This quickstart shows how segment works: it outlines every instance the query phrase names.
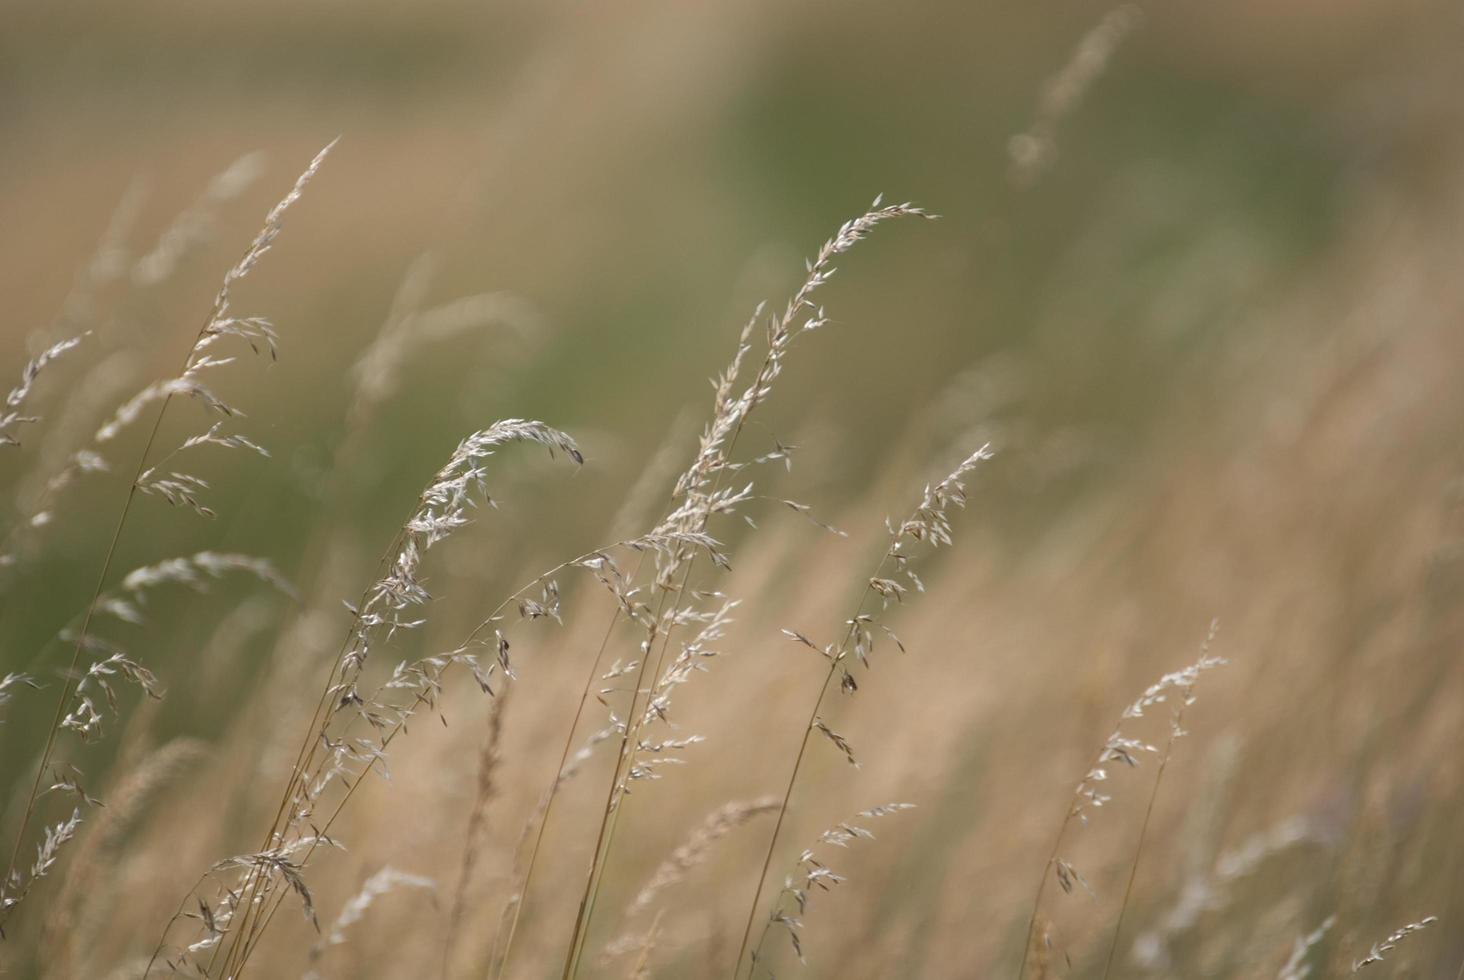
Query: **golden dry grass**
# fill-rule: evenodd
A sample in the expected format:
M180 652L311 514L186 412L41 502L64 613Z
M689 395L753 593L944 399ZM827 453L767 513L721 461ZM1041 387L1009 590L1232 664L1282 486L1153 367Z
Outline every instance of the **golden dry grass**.
M138 976L176 911L215 917L236 900L197 881L217 861L321 833L344 846L271 855L273 873L240 880L264 902L179 968L201 919L176 920L155 966L257 976L493 976L513 922L506 976L554 976L580 942L579 976L733 976L744 929L797 906L779 887L826 828L850 827L817 846L798 966L783 923L769 928L760 963L783 976L1018 976L1126 976L1455 976L1460 967L1459 832L1461 470L1460 109L1442 8L1234 9L1225 17L1091 8L1063 20L931 6L912 22L880 11L646 5L608 11L367 8L349 25L320 9L276 5L205 22L147 6L128 18L24 10L22 31L59 56L13 60L28 87L0 157L0 269L14 370L61 338L91 332L41 371L11 434L1 670L35 678L5 689L1 828L25 879L50 827L57 860L7 919L0 961L13 976ZM831 320L778 355L784 369L741 415L704 394L757 299L793 332L820 307L784 309L819 241L880 188L915 196L944 219L882 226L816 294ZM140 623L85 626L159 677L161 703L118 681L116 710L92 681L100 739L57 739L58 766L37 767L73 649L82 665L117 653L74 638L107 554L100 595L121 594ZM177 398L146 452L148 416L97 447L112 467L48 494L46 484L127 397L175 371L202 323L224 324L215 392L241 419ZM464 663L409 676L400 706L430 695L331 824L345 785L291 795L301 746L325 770L396 727L379 683L397 664L440 652L477 653L489 697ZM1105 759L1105 805L1059 828L1120 715L1156 678L1194 662L1213 618L1223 667L1201 675L1172 746L1167 701L1123 725L1140 766ZM889 532L958 461L989 441L998 452L972 472L949 549L909 541L923 593L881 564ZM311 153L344 135L229 309L271 318L282 352L271 365L258 323L206 317L222 276ZM631 537L614 559L644 590L606 589L591 567L560 572L559 622L508 602L481 651L462 642L516 588L548 610L543 570ZM648 687L706 621L658 619L681 608L705 617L730 600L704 672L675 687L669 728L643 717ZM175 458L184 477L145 475L114 552L106 548L133 473L218 419L271 454L205 444ZM479 461L495 502L371 598L378 557L450 529ZM160 574L208 578L208 592L125 579L131 569L197 553L267 557L297 591L285 599L240 558L206 558ZM525 900L515 902L555 772L614 713L634 729L623 765L613 725L554 796ZM76 274L139 172L137 205L94 295ZM270 151L260 172L207 198L208 179L258 145ZM523 436L564 449L584 449L583 467L489 444ZM1040 135L1043 165L1013 181L1009 136ZM1093 30L1110 44L1091 77L1061 65ZM855 666L854 611L878 616L871 667ZM727 421L728 461L695 443L709 416ZM340 601L357 608L425 624L363 631ZM623 785L615 772L670 753L686 761ZM57 789L24 816L38 784L78 782L104 809ZM760 318L740 383L769 361ZM359 721L356 689L386 727ZM312 812L280 817L282 793ZM897 800L914 809L850 819ZM502 677L501 628L517 679ZM76 806L73 840L53 840ZM22 526L43 500L51 522ZM714 503L753 480L748 500Z

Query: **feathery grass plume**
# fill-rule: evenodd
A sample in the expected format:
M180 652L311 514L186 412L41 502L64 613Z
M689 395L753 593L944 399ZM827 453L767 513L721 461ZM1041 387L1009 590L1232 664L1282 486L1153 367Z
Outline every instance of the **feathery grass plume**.
M40 417L23 414L24 404L31 392L37 379L46 366L79 345L86 335L82 334L55 343L29 361L22 372L20 381L7 395L3 412L0 412L0 445L20 446L20 442L13 430L18 426L40 421Z
M85 961L104 918L116 907L115 878L116 850L128 833L135 827L142 812L162 788L207 756L209 748L199 740L178 737L151 752L108 791L109 805L98 812L89 832L82 836L56 899L51 904L39 947L51 951L51 961L46 964L46 976L66 977L93 972Z
M1288 958L1277 975L1277 980L1306 980L1312 975L1312 966L1306 962L1309 955L1323 940L1336 921L1336 916L1329 916L1313 931L1296 939Z
M936 485L927 484L915 509L897 525L886 519L889 544L869 577L839 643L820 647L801 632L783 629L786 637L821 654L829 663L803 733L764 856L734 968L734 978L740 974L778 841L814 732L819 732L839 750L851 765L859 765L851 744L825 722L821 715L835 678L839 677L838 690L853 695L859 688L848 666L851 655L867 668L881 631L903 651L905 646L879 619L878 612L865 611L874 595L880 596L880 612L892 602L901 602L910 588L923 592L924 585L912 566L911 544L928 544L932 549L953 544L949 512L951 507L963 508L966 502L965 479L978 464L993 457L989 444L980 446ZM756 971L755 956L749 968L749 976Z
M47 876L57 863L61 848L75 837L81 822L81 810L77 806L69 819L45 827L43 839L37 844L37 855L27 874L22 874L19 868L11 869L4 883L4 890L0 897L0 916L4 915L23 902L36 883Z
M331 927L311 949L311 961L318 960L329 948L342 945L349 941L347 930L361 920L377 900L394 890L405 887L435 892L438 884L431 878L404 872L387 865L365 880L357 893L348 899Z
M522 442L538 444L580 463L584 459L572 438L540 422L508 418L465 438L421 493L410 517L404 522L378 564L378 578L366 588L358 604L351 606L352 620L311 719L259 856L294 848L300 840L321 842L367 772L384 767L389 745L421 707L435 705L446 671L456 663L470 668L485 693L496 670L511 676L507 639L496 629L491 642L478 635L497 618L492 616L457 647L445 653L398 665L387 680L368 696L360 688L363 672L374 650L398 632L422 627L421 609L432 597L418 575L425 553L467 523L479 498L492 506L486 487L484 463L502 446ZM242 872L235 890L243 896L241 911L227 942L213 944L211 955L227 975L242 969L258 943L284 894L275 888L280 883L293 891L317 845L303 846L298 861L290 866L263 860L234 863ZM478 652L487 648L496 659L481 666ZM326 792L339 782L345 788L332 802ZM355 734L355 724L364 723L366 734Z
M471 499L434 517L424 516L430 498L439 498L451 463L421 499L422 508L402 529L378 565L378 572L395 567L364 594L359 605L347 605L354 618L328 686L319 700L310 730L319 737L308 737L301 746L269 839L279 839L299 830L329 786L339 783L346 787L322 824L329 830L361 783L359 776L376 767L385 774L386 750L420 708L435 706L447 670L456 664L466 666L483 692L492 695L492 675L497 671L512 679L508 640L499 626L507 609L517 605L521 619L559 618L559 591L554 575L604 556L598 550L561 563L512 592L456 646L447 652L399 664L368 698L353 683L339 678L359 677L372 634L420 627L424 622L369 611L374 596L401 594L417 604L430 598L424 589L402 586L404 566L415 569L421 553L464 521L462 510ZM491 438L483 432L464 443L469 448L518 439L543 442L580 463L583 459L569 437L536 423L507 420ZM241 955L246 960L279 904L278 898L272 904L255 899L250 906L268 905ZM562 772L555 786L571 777L589 756L590 747L613 736L614 731L600 732ZM349 726L362 718L377 731L375 738L350 737ZM331 735L331 724L338 717L344 719L339 737ZM489 651L495 658L484 668L478 652ZM389 694L405 691L404 699L388 704ZM166 931L154 954L159 956L167 938ZM420 546L410 544L414 534L423 536Z
M1194 689L1202 673L1226 663L1224 659L1209 655L1208 648L1217 625L1213 623L1198 660L1181 670L1164 675L1123 711L1118 724L1108 738L1093 764L1074 790L1071 803L1061 823L1034 899L1019 978L1025 975L1043 899L1049 879L1055 879L1064 893L1071 894L1076 886L1092 894L1092 889L1077 868L1061 857L1062 847L1075 820L1086 826L1091 812L1108 804L1112 797L1100 789L1110 778L1110 769L1115 763L1138 769L1144 753L1159 753L1157 747L1127 735L1123 726L1130 721L1145 717L1145 711L1159 704L1172 703L1169 742L1160 765L1160 775L1174 741L1185 733L1180 724L1183 709L1195 701ZM1152 813L1153 799L1151 794L1144 827ZM1131 872L1128 885L1131 890L1133 877Z
M55 525L58 494L88 474L108 472L112 466L89 440L97 418L119 400L133 382L138 360L131 351L111 354L92 366L68 389L68 397L50 425L47 438L39 443L36 462L18 479L13 496L16 512L0 541L0 568L8 571L3 584L8 590L13 570L24 556L36 554L41 531Z
M1242 843L1218 856L1212 867L1187 877L1155 927L1141 934L1132 945L1132 961L1137 968L1153 972L1170 972L1173 968L1169 947L1175 940L1191 932L1205 913L1217 912L1229 907L1232 901L1231 886L1255 873L1264 863L1297 847L1320 840L1320 833L1303 818L1293 817L1245 839Z
M15 691L23 687L35 690L41 689L41 685L33 678L27 674L15 672L9 672L4 677L0 677L0 709L2 709L13 699ZM0 722L3 722L3 715L0 715Z
M718 842L738 827L760 816L777 811L779 799L769 796L747 801L734 801L726 803L709 813L700 825L660 863L622 914L623 921L630 923L650 909L664 891L680 883L697 867L705 862ZM620 937L606 945L599 958L598 966L603 969L613 958L630 953L642 947L646 935L628 925Z
M743 330L736 353L726 370L713 384L715 394L713 417L704 431L694 462L678 480L672 496L684 502L663 521L662 528L701 529L706 517L718 511L719 475L731 468L730 456L737 438L750 415L770 395L790 347L797 338L828 323L824 309L813 302L812 297L837 271L832 261L864 239L879 224L892 218L911 216L933 219L937 217L911 204L883 205L877 197L868 213L846 222L820 249L815 258L807 263L807 276L780 315L767 321L765 357L752 382L735 399L733 394L744 359L751 348L751 337L762 312L761 305Z
M86 327L95 320L95 303L98 292L121 275L125 267L127 252L125 241L136 220L145 195L139 181L134 181L123 194L91 258L76 274L58 315L49 327L32 334L32 343L47 345L23 370L20 384L9 393L4 410L0 415L0 445L19 445L18 439L10 430L20 425L38 422L40 418L22 414L22 407L41 371L50 363L68 352L94 332ZM63 419L73 417L78 406L86 406L98 394L89 375L81 383L69 385L61 414ZM17 531L30 526L31 520L40 526L48 515L36 513L30 519L13 522L0 545L0 566L14 563L11 543ZM67 440L58 438L53 426L53 435L44 442L35 474L54 469L58 445L65 445ZM65 339L50 340L58 334L68 335ZM17 501L27 495L18 492ZM25 475L34 480L33 472ZM22 485L31 481L23 478Z
M1095 82L1100 78L1123 41L1144 22L1144 13L1137 4L1128 3L1110 10L1081 40L1066 65L1043 87L1036 115L1027 130L1012 137L1008 140L1009 180L1018 187L1029 187L1051 168L1057 156L1056 130L1062 121L1079 107Z
M590 666L556 771L562 769L574 742L575 732L601 671L600 656L620 615L625 615L645 630L635 681L631 687L615 770L607 788L606 801L565 966L565 976L574 974L594 907L594 897L604 857L611 849L620 809L617 805L629 773L646 773L636 758L640 747L639 730L646 714L639 695L656 688L675 627L692 615L675 607L686 591L698 555L706 555L716 567L726 569L729 563L719 541L706 531L711 517L731 515L753 495L751 483L739 490L722 490L721 481L735 469L730 457L749 416L770 396L787 354L796 338L825 324L828 318L811 297L836 271L833 263L884 221L904 216L936 217L910 204L884 205L878 197L868 212L843 224L806 265L806 277L781 314L766 321L764 359L748 384L737 394L740 375L764 307L760 305L743 330L729 366L714 381L713 418L706 424L695 458L674 484L672 509L657 527L629 546L653 558L653 578L645 591L655 595L653 608L639 597L643 591L624 577L608 554L597 554L587 566L612 593L617 605L600 650ZM547 810L530 853L527 875L531 879L556 788L550 785ZM518 904L510 921L501 968L506 969L522 904ZM785 459L786 453L774 453L763 459Z
M673 631L684 621L695 621L696 613L676 607L689 583L696 556L705 553L717 568L729 569L729 561L707 529L712 517L730 515L754 495L752 482L738 490L721 487L726 474L736 472L730 456L749 417L769 396L795 339L828 323L824 309L813 302L812 296L836 271L832 261L866 237L879 224L894 217L935 217L908 203L884 206L877 197L867 213L844 223L807 264L805 280L787 304L782 315L767 321L764 360L740 395L733 396L755 325L763 313L760 306L744 329L730 365L714 383L713 417L704 430L696 457L676 483L672 499L681 501L646 540L654 556L654 587L658 594L657 611L642 623L646 630L639 671L631 695L616 768L609 789L564 972L565 979L575 976L591 918L604 861L612 847L620 812L618 802L629 780L654 774L655 769L639 762L640 732L650 712L638 704L641 691L648 691L647 705L655 698ZM786 452L761 457L786 461Z
M482 293L463 297L426 309L410 309L390 316L372 343L365 349L352 368L357 383L356 401L350 410L354 419L391 396L397 391L402 367L409 358L428 344L451 340L495 326L502 326L521 336L528 336L540 328L539 318L533 306L521 297L506 293Z
M1354 962L1351 972L1356 974L1366 967L1383 960L1385 954L1395 949L1404 940L1438 922L1438 917L1430 915L1419 920L1402 926L1381 941L1373 944L1366 956Z
M101 290L125 274L129 256L127 241L136 223L147 195L143 180L134 179L123 192L90 259L76 274L51 330L69 333L75 332L80 325L94 320L97 295Z
M829 891L848 880L818 858L815 849L820 844L846 848L855 840L873 840L876 836L869 830L851 821L840 823L822 833L814 847L803 849L797 861L795 870L786 877L779 897L765 923L757 944L751 949L749 957L749 976L755 975L763 962L762 951L771 930L776 926L786 931L792 948L801 963L806 963L801 937L804 921L812 898L818 891ZM874 819L915 808L911 803L889 803L858 812L856 819Z
M137 568L127 573L117 587L102 594L96 601L97 612L134 625L143 623L148 594L154 589L166 585L179 585L200 593L207 592L210 584L231 573L246 574L292 598L296 590L268 560L245 554L202 551L189 556L181 556Z
M468 893L482 845L488 806L496 792L497 772L502 760L501 741L505 717L515 688L509 685L498 700L497 709L488 714L488 731L479 753L477 778L473 803L468 819L459 874L446 924L442 964L442 974L445 980L451 972Z
M97 595L88 609L77 615L77 622L91 614L90 630L83 638L74 627L63 628L55 637L62 642L81 643L84 649L100 656L77 678L60 727L72 731L86 743L100 735L104 717L96 697L101 694L112 714L118 714L118 701L114 683L123 679L137 686L150 697L161 698L161 688L156 677L123 647L99 635L102 619L109 618L135 626L145 624L144 611L149 591L161 586L179 584L203 593L210 582L232 572L244 572L290 596L294 590L268 561L252 556L204 551L191 556L169 559L153 565L140 567L126 574L117 587ZM68 776L84 798L75 776Z
M321 846L340 847L338 842L322 834L313 834L295 839L285 846L255 853L237 855L218 862L206 870L184 897L177 910L164 927L163 937L155 947L139 976L146 980L161 957L169 973L206 977L214 975L209 966L194 959L198 954L218 951L226 937L235 927L241 904L247 908L250 901L241 890L224 885L221 874L235 869L265 867L270 878L279 877L299 899L305 919L320 931L312 895L304 879L298 854ZM165 941L168 934L181 919L197 920L203 932L203 937L170 955L165 955ZM213 906L200 895L205 883L217 882L219 897Z
M1177 739L1185 734L1182 726L1184 709L1194 701L1193 687L1198 678L1197 673L1186 680L1179 689L1179 697L1171 702L1171 716L1167 740L1160 756L1155 778L1146 806L1134 854L1105 964L1104 980L1109 976L1116 955L1125 915L1128 908L1161 783ZM1218 621L1212 621L1208 635L1201 648L1201 662L1207 658L1218 629Z
M156 286L172 276L186 257L214 237L217 212L221 206L240 196L256 181L263 171L264 153L253 151L239 158L210 180L199 199L176 216L172 223L164 230L152 248L133 263L131 273L132 281L141 286Z
M659 779L664 766L681 764L683 760L667 753L681 750L704 740L702 736L647 738L647 729L657 725L671 726L671 700L677 687L690 681L696 673L709 670L708 662L720 655L718 647L732 621L729 614L740 604L740 600L725 600L720 607L704 612L687 606L675 611L673 619L667 623L666 629L699 626L697 632L682 644L678 654L657 677L645 700L639 720L637 741L634 750L639 760L627 764L623 778L617 786L614 805L618 805L620 798L629 792L633 781ZM602 697L611 693L612 688L600 691Z
M95 447L69 448L84 422L94 418L100 405L114 402L118 393L113 390L127 372L117 370L124 365L130 368L134 355L124 351L107 356L69 389L61 431L47 441L34 474L24 482L16 500L36 501L21 505L27 517L11 525L0 548L0 567L16 562L13 541L19 531L47 526L52 518L52 498L81 475L109 470L105 457ZM260 153L244 156L211 181L204 198L178 216L152 251L132 264L132 280L138 284L155 285L173 273L184 256L210 237L216 206L239 196L258 175ZM134 182L123 196L91 260L78 274L53 330L63 327L70 331L95 318L96 293L126 273L129 257L125 241L145 198L140 182ZM75 343L79 336L56 346Z
M102 695L113 714L117 712L117 693L114 685L122 679L140 688L149 698L160 700L164 694L156 675L123 650L115 648L93 635L78 640L84 648L104 655L91 664L72 688L74 703L63 718L60 727L73 732L85 743L101 736L104 717L95 696Z
M140 687L149 697L161 698L161 688L155 676L119 645L98 635L101 618L109 617L123 623L140 626L146 622L144 612L150 590L166 585L183 585L201 593L207 591L209 582L230 573L245 573L292 597L295 591L267 560L247 555L206 551L137 568L126 574L117 587L95 597L89 610L92 616L90 632L83 638L72 628L64 628L56 637L67 642L81 642L85 649L101 655L76 682L62 727L74 732L84 741L90 741L100 734L104 717L94 696L104 695L107 706L114 715L119 711L114 681L126 680Z
M150 457L173 397L181 392L198 397L227 414L232 412L195 379L201 371L227 363L232 358L215 358L206 353L221 337L236 336L252 343L261 327L244 325L228 313L232 287L250 273L280 233L286 211L301 195L335 144L334 140L315 156L284 198L267 215L262 229L237 263L227 271L209 314L195 338L177 378L150 386L124 406L135 418L150 401L162 401L140 453L93 590L79 629L75 631L72 655L21 818L5 875L0 881L0 929L20 903L10 883L41 792L41 783L49 771L60 731L67 728L84 733L94 731L101 718L93 705L89 710L67 710L73 698L87 682L110 695L109 678L115 675L127 676L152 693L151 673L119 651L110 651L83 674L78 670L83 651L97 646L89 631L111 571L118 545L149 466ZM69 837L55 842L58 848Z

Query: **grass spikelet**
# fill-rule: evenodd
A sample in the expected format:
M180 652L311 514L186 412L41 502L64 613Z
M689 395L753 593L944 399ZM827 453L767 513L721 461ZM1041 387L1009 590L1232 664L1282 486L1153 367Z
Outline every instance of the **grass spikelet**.
M37 855L27 874L22 874L19 869L12 870L6 879L4 893L0 900L0 915L6 914L24 901L37 882L46 877L56 865L62 848L74 838L81 823L81 808L75 808L70 818L45 828L43 838L37 845Z
M1132 895L1140 860L1165 770L1173 752L1175 742L1185 734L1182 724L1185 707L1194 702L1194 687L1200 674L1198 669L1186 673L1178 682L1178 696L1171 703L1171 716L1167 740L1160 756L1155 778L1146 806L1134 855L1105 964L1104 977L1108 976L1112 969L1122 931L1123 921ZM1197 664L1205 664L1211 660L1209 652L1218 628L1218 621L1211 623L1210 632L1202 646L1201 656ZM1139 717L1146 702L1151 704L1162 698L1163 694L1146 692L1145 697L1131 706L1132 716L1126 712L1125 717Z
M853 821L877 819L915 808L911 803L892 803L876 806L858 813L855 818L838 824L819 835L817 844L801 851L795 870L786 877L778 900L769 916L758 942L749 953L749 976L755 976L760 966L765 968L763 951L768 935L774 927L780 927L786 932L792 948L800 963L806 963L802 940L804 921L812 899L817 893L829 891L848 880L817 857L816 849L819 844L845 848L856 840L875 840L874 833Z
M20 446L19 439L12 433L16 426L38 422L40 417L23 415L24 405L37 379L46 366L80 344L85 334L57 342L29 361L24 369L19 383L7 394L4 411L0 415L0 445Z
M435 892L437 885L433 879L404 872L390 866L385 866L364 881L359 891L344 904L340 913L318 944L312 948L311 959L319 959L327 949L349 942L348 930L362 920L375 902L392 891L402 888L411 888Z
M1104 791L1114 764L1137 769L1144 755L1159 752L1156 747L1126 734L1124 723L1145 717L1145 711L1168 702L1171 706L1168 743L1161 757L1155 783L1149 798L1135 860L1131 867L1125 894L1125 906L1132 888L1137 861L1152 812L1160 780L1175 741L1185 733L1181 725L1184 709L1194 701L1194 688L1203 672L1224 665L1226 661L1208 652L1218 624L1213 623L1198 659L1188 667L1166 674L1148 688L1122 712L1120 723L1108 738L1092 766L1075 788L1071 804L1060 826L1035 897L1028 928L1028 941L1019 975L1025 975L1028 958L1048 880L1055 880L1064 893L1071 894L1076 884L1092 895L1092 889L1077 868L1060 856L1067 834L1074 822L1086 825L1092 813L1109 803L1112 797ZM1113 946L1109 950L1107 964L1111 967L1122 917L1121 909Z
M754 800L729 802L710 812L698 827L661 862L624 911L623 919L632 922L651 908L665 891L679 884L696 868L706 861L718 842L741 825L777 810L779 802L775 797L765 797ZM615 957L627 954L641 947L645 937L633 931L627 931L605 946L598 963L602 968Z
M205 758L209 750L202 742L189 738L177 738L152 751L107 792L109 804L98 812L89 832L82 837L58 895L53 904L40 945L55 952L46 974L61 977L82 973L97 931L116 900L114 879L117 854L128 833L135 828L143 812L159 791Z
M1277 976L1277 980L1305 980L1312 975L1312 966L1305 961L1314 949L1319 946L1336 921L1335 916L1329 916L1317 928L1295 940L1290 954Z
M1317 843L1322 836L1318 830L1303 818L1290 818L1247 838L1235 847L1217 856L1211 867L1192 873L1184 882L1175 898L1166 908L1156 927L1141 934L1132 945L1134 963L1145 970L1162 972L1174 969L1170 960L1170 947L1173 941L1193 932L1205 914L1218 912L1230 906L1235 897L1233 893L1235 886L1258 871L1268 862L1304 845Z
M10 672L0 678L0 708L4 708L13 698L16 692L22 688L27 688L38 691L41 687L36 680L27 674L16 672Z
M1439 918L1431 915L1400 927L1379 942L1373 944L1367 954L1353 964L1351 974L1357 974L1365 968L1384 960L1386 954L1397 948L1399 944L1413 935L1437 923Z

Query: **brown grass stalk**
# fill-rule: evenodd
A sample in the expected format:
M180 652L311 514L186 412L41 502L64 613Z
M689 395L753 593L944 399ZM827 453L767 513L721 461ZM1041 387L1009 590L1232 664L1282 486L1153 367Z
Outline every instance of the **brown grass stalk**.
M1179 687L1178 696L1172 707L1171 722L1165 746L1157 765L1155 778L1147 802L1113 934L1107 953L1102 980L1106 980L1111 974L1121 936L1125 914L1131 900L1139 866L1164 774L1176 742L1184 733L1182 726L1185 709L1193 700L1194 682L1198 680L1198 673L1190 677L1188 682ZM1202 659L1206 658L1217 631L1217 623L1212 623L1209 634L1202 647Z
M899 526L891 525L890 542L865 583L838 646L822 651L830 662L804 729L789 777L781 796L776 818L764 855L734 967L733 979L740 975L744 957L749 954L750 939L777 844L791 806L792 797L815 731L821 731L835 741L853 763L853 755L842 740L821 724L823 707L836 676L848 677L847 658L857 637L857 656L862 662L867 655L865 606L876 593L881 594L886 602L900 599L903 589L884 577L887 566L894 562L898 571L907 573L908 556L901 553L906 537L938 545L950 543L949 527L945 513L947 505L964 505L963 477L980 462L991 457L989 447L984 445L959 464L947 477L934 487L927 486L920 504ZM800 643L819 649L800 634L784 630ZM756 971L758 949L752 949L749 976Z
M1017 980L1025 976L1036 938L1037 927L1049 879L1055 877L1065 892L1071 892L1075 885L1091 892L1086 880L1074 867L1060 858L1062 847L1075 819L1086 825L1089 812L1105 805L1111 799L1098 788L1109 778L1107 768L1115 763L1136 769L1143 753L1155 751L1153 747L1124 734L1123 725L1130 720L1143 717L1146 709L1169 700L1177 692L1181 701L1180 710L1193 700L1193 690L1201 672L1226 664L1226 660L1211 656L1208 652L1219 624L1213 622L1198 659L1187 668L1164 675L1123 711L1118 724L1108 738L1089 770L1072 791L1072 800L1059 827L1033 901ZM1185 734L1178 724L1178 715L1172 715L1170 727L1171 740ZM1151 813L1158 784L1157 778L1146 812ZM1134 872L1130 871L1130 887Z

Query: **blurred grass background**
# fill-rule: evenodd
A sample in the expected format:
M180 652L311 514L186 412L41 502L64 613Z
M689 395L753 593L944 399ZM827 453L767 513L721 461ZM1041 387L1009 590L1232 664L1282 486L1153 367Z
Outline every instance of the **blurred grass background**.
M1180 666L1217 615L1234 668L1187 760L1198 785L1202 751L1228 723L1246 743L1233 826L1259 828L1286 807L1350 814L1306 876L1320 881L1372 819L1427 844L1433 906L1413 910L1405 859L1384 861L1346 936L1359 941L1422 914L1455 912L1412 975L1449 977L1460 954L1453 783L1437 787L1397 756L1459 749L1457 668L1458 341L1464 15L1436 2L1155 5L1056 135L1057 159L1031 188L1012 184L1007 141L1030 125L1043 87L1109 7L1098 4L282 3L8 4L0 47L0 295L6 296L3 370L16 375L59 319L96 332L35 396L48 420L78 398L83 361L117 353L134 388L173 369L227 268L305 160L337 134L343 141L235 305L271 316L283 336L280 362L227 379L271 461L221 453L204 463L220 518L206 525L148 500L118 568L204 547L264 554L295 576L322 524L352 529L334 572L352 595L422 484L463 434L502 416L541 418L578 436L590 463L572 478L517 462L495 478L503 509L441 575L452 593L497 597L533 570L596 545L646 462L669 437L689 451L708 388L756 302L781 303L817 244L880 192L944 214L938 223L889 228L847 258L824 299L835 322L798 351L759 437L804 447L780 491L873 532L961 443L990 437L1001 453L982 478L963 545L921 631L945 659L898 667L911 710L945 696L905 749L944 728L938 767L891 765L943 801L893 841L859 898L900 975L980 976L1011 960L1015 928L1069 786L1116 711L1159 670ZM234 598L221 590L152 607L168 638L145 657L171 688L155 731L219 739L236 719L286 612L276 601L225 671L202 660ZM124 484L115 472L78 490L8 586L0 670L23 669L88 596ZM422 306L490 290L513 294L532 314L525 330L498 328L418 352L335 480L354 384L351 372L413 268L424 270ZM127 242L139 254L235 160L259 150L263 169L162 284L120 283L65 314L68 295L122 200L139 201ZM17 785L49 707L35 697L11 706L0 745L6 785ZM757 582L790 595L820 592L795 552ZM1009 867L972 851L984 822L1015 827ZM999 898L953 904L951 882L980 883L1001 870ZM37 428L4 472L18 496L45 430ZM1271 975L1231 947L1203 975ZM680 807L692 822L726 790L695 782ZM923 922L880 906L880 894L927 901ZM1322 883L1305 906L1322 914L1346 887ZM1289 910L1275 941L1320 921ZM825 949L820 975L862 975ZM169 425L191 433L197 413L188 405ZM1358 705L1385 678L1387 706ZM1283 793L1297 772L1329 778Z

